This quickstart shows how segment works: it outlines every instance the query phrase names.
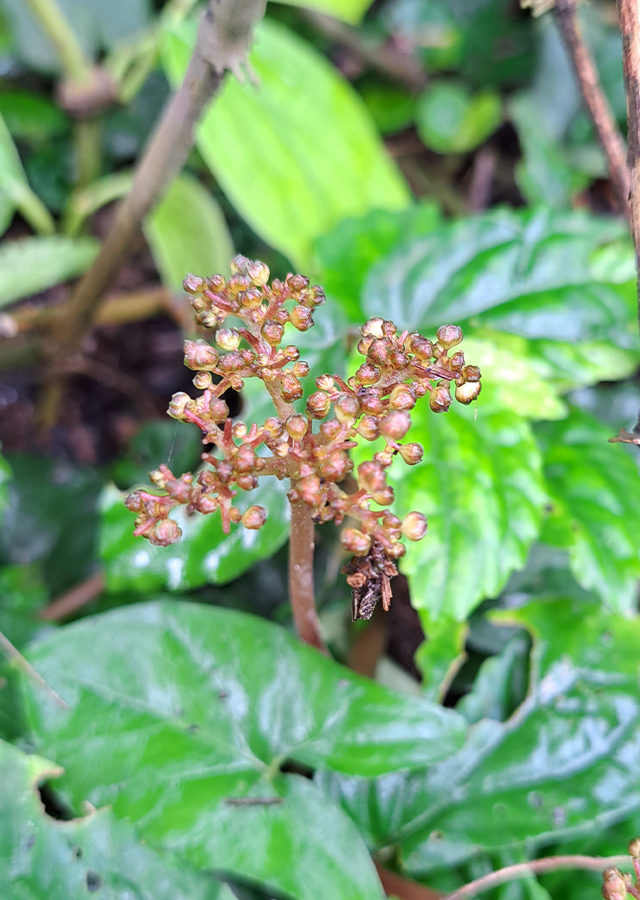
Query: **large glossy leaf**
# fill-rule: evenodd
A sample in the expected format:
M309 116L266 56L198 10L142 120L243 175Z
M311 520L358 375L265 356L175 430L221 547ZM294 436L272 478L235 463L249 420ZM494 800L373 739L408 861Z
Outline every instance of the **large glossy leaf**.
M26 686L37 745L67 770L59 785L74 806L87 798L93 805L112 804L115 814L133 821L152 847L177 850L198 867L234 872L301 898L380 898L381 893L372 864L353 826L305 779L280 772L283 762L368 774L419 765L446 755L460 745L463 731L458 715L422 699L397 695L340 667L269 622L236 612L184 602L167 601L124 608L68 626L31 650L29 660L72 708L66 713L51 708L49 697Z
M449 321L482 325L532 339L547 339L573 343L585 340L609 340L623 349L637 348L635 284L628 279L631 248L619 224L591 216L544 211L520 213L501 209L449 225L424 238L408 242L371 271L365 288L363 306L368 314L385 315L404 328L432 327Z
M190 273L208 275L227 272L234 253L233 245L223 213L209 191L196 178L183 174L174 181L160 204L147 219L144 228L151 250L165 286L172 290L181 290L184 277Z
M33 228L43 233L50 234L55 231L55 226L50 214L42 202L29 186L19 155L2 115L0 115L0 205L0 233L4 231L10 219L10 214L17 208Z
M74 238L59 236L31 237L5 242L0 251L0 308L81 274L88 268L97 254L99 247L98 241L89 237Z
M262 479L256 490L238 495L238 507L243 510L254 504L261 505L268 511L267 522L259 531L251 531L241 526L233 526L229 535L224 535L219 514L186 516L181 507L173 514L183 531L181 540L166 548L153 546L133 534L135 518L124 506L125 495L113 487L105 489L102 500L101 556L106 566L107 584L111 591L136 590L144 593L155 590L180 590L196 588L208 583L223 584L239 576L259 560L272 555L287 541L290 515L286 483L270 478Z
M312 241L347 216L358 216L373 208L398 209L408 206L409 194L401 175L387 155L364 105L350 86L327 60L286 28L266 20L258 28L250 62L261 85L229 79L219 97L205 115L197 131L197 146L230 201L258 234L291 259L298 268L309 267ZM178 31L166 33L163 57L166 71L174 84L182 78L195 40L195 21L183 23Z
M414 410L411 438L421 443L425 450L423 462L413 468L396 461L391 479L396 491L395 509L400 516L414 509L427 515L429 525L427 534L422 540L409 546L400 567L410 580L412 603L418 608L424 608L433 619L443 616L461 622L482 599L498 595L512 571L523 565L530 545L539 533L545 492L541 469L541 457L527 422L512 412L485 412L480 402L476 421L472 410L454 404L447 415L436 415L423 405Z
M599 594L608 606L616 611L630 613L636 609L640 568L640 524L637 513L640 503L640 477L634 460L618 445L609 444L610 430L585 413L576 410L562 422L540 426L537 432L544 450L545 475L552 500L552 509L545 525L543 537L548 543L569 548L572 572L580 585Z
M637 773L640 762L640 701L637 644L640 639L640 622L604 612L598 604L560 600L534 603L505 617L523 624L533 632L532 681L528 698L506 723L483 719L470 729L467 745L456 755L421 774L393 775L374 781L319 775L318 780L349 812L372 847L397 844L402 867L413 876L425 876L433 870L448 869L484 854L519 847L531 854L544 844L557 843L581 835L600 835L603 828L640 807Z
M59 767L38 756L29 756L10 744L0 741L0 858L4 861L0 871L0 893L6 900L83 900L94 891L113 900L129 900L134 896L140 900L233 900L232 891L215 880L145 846L131 826L119 820L108 810L93 812L84 818L70 821L60 821L50 817L45 811L37 792L38 785L62 774Z

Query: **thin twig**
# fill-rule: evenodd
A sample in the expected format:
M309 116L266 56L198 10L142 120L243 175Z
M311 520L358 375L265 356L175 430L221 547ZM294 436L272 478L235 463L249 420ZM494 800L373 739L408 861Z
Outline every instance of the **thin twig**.
M297 630L303 641L326 652L325 646L320 635L319 621L315 605L313 571L314 541L314 526L309 509L303 501L291 502L291 524L289 554L289 589L293 615Z
M86 56L74 31L56 0L26 0L26 3L56 50L66 77L80 84L92 80L93 66L91 62Z
M100 572L82 582L52 602L39 613L39 618L49 621L56 621L70 616L98 597L104 590L106 582L104 574Z
M480 149L474 158L471 181L468 193L467 205L469 212L479 212L487 208L490 202L492 185L497 159L495 151L489 147L485 146Z
M623 67L624 79L627 101L628 127L628 167L630 178L630 187L631 225L636 254L636 265L638 276L639 319L640 322L640 14L636 0L617 0L618 12L622 37Z
M625 154L624 143L616 124L608 102L600 85L597 69L582 36L576 15L576 0L555 0L554 14L563 41L572 61L584 99L596 129L598 137L605 154L610 178L614 186L620 205L626 216L630 217L629 202L630 180ZM633 6L636 0L619 0L619 6L624 5Z
M530 874L539 874L553 871L577 869L594 871L603 870L609 866L631 865L630 855L623 855L603 858L580 855L546 857L508 866L478 878L446 896L443 900L463 900L463 898L471 897L504 883L524 877Z
M0 650L9 662L11 662L38 686L50 694L54 700L61 708L68 709L68 705L53 688L52 689L42 677L16 648L6 637L1 631L0 633Z
M414 91L420 91L427 84L427 75L420 63L416 58L402 52L391 45L375 40L368 39L357 30L329 16L313 11L306 11L304 15L318 31L333 41L345 47L370 67L377 70Z
M182 167L193 144L194 128L205 106L221 86L227 68L236 71L248 52L255 24L264 12L265 0L219 0L208 6L201 19L195 48L181 86L169 101L158 126L137 168L131 192L119 205L108 233L99 253L91 267L75 288L68 305L68 314L54 335L61 355L76 347L84 333L90 328L105 290L129 254L142 220L154 207ZM51 379L41 405L41 418L44 427L50 427L56 419L63 391L60 381Z
M384 867L374 860L375 865L382 885L387 895L397 897L401 900L438 900L444 896L442 892L423 886Z

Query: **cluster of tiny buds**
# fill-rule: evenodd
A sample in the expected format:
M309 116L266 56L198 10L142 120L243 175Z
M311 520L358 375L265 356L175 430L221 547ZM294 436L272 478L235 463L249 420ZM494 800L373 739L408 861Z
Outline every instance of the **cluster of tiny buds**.
M616 867L609 867L603 870L602 877L603 881L602 888L602 897L606 900L625 900L628 894L635 898L640 900L640 838L635 838L629 842L628 851L632 859L635 882L629 874L624 874Z
M428 527L423 514L412 511L401 520L388 509L395 496L386 474L396 456L411 466L422 461L422 445L404 440L411 426L410 412L418 400L428 394L430 408L437 413L447 411L452 401L451 385L457 401L469 405L481 391L480 369L465 362L463 353L456 349L463 337L458 326L442 325L433 342L417 333L399 332L393 323L374 317L362 327L358 350L366 359L347 382L337 375L320 375L302 413L292 405L304 396L303 381L310 371L294 344L282 346L287 325L304 332L313 324L313 310L324 302L324 291L300 274L268 284L269 270L265 264L238 256L233 260L231 279L188 276L183 285L192 296L198 325L214 330L214 343L201 339L185 342L185 365L196 372L193 383L202 393L195 400L186 393L174 394L167 413L175 419L197 424L209 449L201 456L206 466L195 476L189 473L178 478L164 465L149 476L161 495L136 490L125 502L138 515L135 533L165 547L180 537L179 525L169 516L174 506L185 505L188 513L220 511L225 532L236 522L255 530L265 524L266 510L253 505L242 514L234 502L239 490L252 491L264 475L290 480L289 502L306 504L316 524L332 520L339 525L348 517L357 523L341 532L343 547L355 557L367 557L381 578L392 571L380 559L396 560L406 553L402 539L420 540ZM247 377L260 378L274 403L275 413L261 425L232 422L223 394L229 389L241 390ZM348 452L361 441L380 441L371 459L360 463L355 473L356 489L347 493L344 482L355 468ZM347 574L361 590L362 564Z

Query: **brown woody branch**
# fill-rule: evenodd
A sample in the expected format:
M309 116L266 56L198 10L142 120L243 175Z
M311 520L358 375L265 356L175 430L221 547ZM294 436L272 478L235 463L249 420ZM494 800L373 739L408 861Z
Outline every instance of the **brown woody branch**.
M609 105L600 85L597 69L582 36L576 13L576 0L555 0L554 15L562 38L570 57L587 107L592 119L601 145L605 154L610 178L614 186L619 203L626 216L630 218L629 200L630 182L623 140L618 129ZM632 0L619 0L619 6L624 5L633 6Z

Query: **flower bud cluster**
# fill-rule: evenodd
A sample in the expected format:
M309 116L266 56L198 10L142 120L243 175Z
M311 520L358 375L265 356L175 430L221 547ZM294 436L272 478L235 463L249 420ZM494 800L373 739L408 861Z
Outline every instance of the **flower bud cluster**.
M252 491L262 475L290 479L289 502L306 504L316 522L355 520L342 534L343 547L355 557L346 573L363 610L373 595L387 597L389 578L396 573L393 561L405 554L403 539L420 540L427 530L426 518L416 511L400 519L388 509L395 497L386 474L396 456L409 465L419 464L424 451L418 443L405 440L411 425L410 410L428 393L431 410L444 413L452 402L451 386L458 401L467 404L478 397L481 387L479 368L466 364L463 353L456 349L463 337L458 326L442 325L433 342L417 333L398 332L392 322L371 318L362 328L358 349L365 361L346 383L338 375L320 375L302 413L292 405L303 396L302 381L310 371L294 345L282 346L287 323L303 332L313 325L313 309L324 302L324 292L302 275L288 275L284 281L274 280L270 287L268 266L239 256L232 263L232 278L188 276L183 285L192 296L198 324L215 330L213 343L200 339L185 342L185 365L196 372L193 383L202 392L195 400L184 392L173 395L168 414L181 421L195 423L214 450L203 454L204 467L197 476L186 474L177 479L165 465L150 475L160 495L137 490L127 499L127 507L138 514L135 533L163 546L180 538L180 527L169 517L174 506L185 505L188 513L220 511L224 530L237 523L256 530L264 524L267 512L255 505L242 514L234 501L239 491ZM259 377L272 399L276 412L260 426L232 422L222 394L230 388L240 390L248 377ZM380 441L371 459L361 463L354 474L349 451L362 441ZM357 489L346 492L344 479L353 474Z

